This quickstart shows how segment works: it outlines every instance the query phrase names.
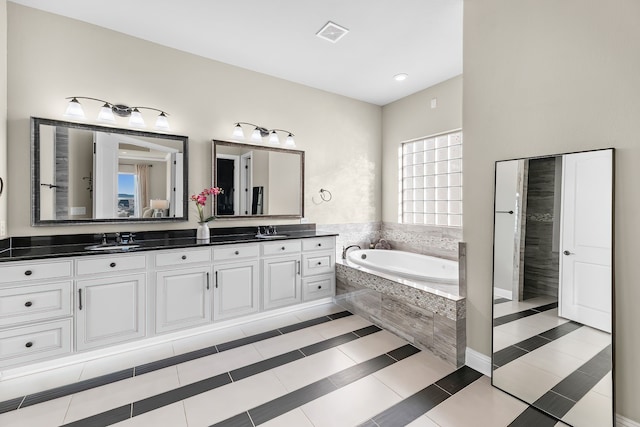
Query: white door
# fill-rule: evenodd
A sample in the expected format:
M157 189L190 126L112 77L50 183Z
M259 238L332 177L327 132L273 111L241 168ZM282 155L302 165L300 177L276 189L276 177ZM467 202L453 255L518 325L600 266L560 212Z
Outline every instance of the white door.
M240 215L252 215L253 183L253 165L252 160L253 156L253 152L242 154L241 159L240 189L242 193L240 197Z
M211 319L211 288L209 266L184 270L177 270L158 272L156 276L156 332L165 332L209 323Z
M300 254L287 257L280 257L263 261L263 275L264 309L269 309L297 303L301 301L301 279L300 272L301 267Z
M522 180L520 176L522 172L522 160L496 162L495 202L494 225L494 263L493 267L494 275L494 291L495 297L506 298L510 300L518 300L519 291L518 286L520 255L520 232L519 221L521 196L518 185Z
M613 154L611 149L591 152L563 155L561 226L559 312L559 316L611 333L612 280L612 204Z
M184 186L183 177L184 173L183 168L183 153L171 153L170 158L171 165L170 166L170 181L168 190L170 197L170 205L169 217L181 217L184 215L183 208L183 184Z
M118 202L117 197L118 191L118 141L113 135L103 132L94 132L94 177L93 181L94 189L93 195L94 207L94 217L98 219L113 218L117 217L117 208Z
M214 319L219 320L258 312L259 308L259 273L257 260L252 262L225 264L218 264L214 269L215 280L214 299Z

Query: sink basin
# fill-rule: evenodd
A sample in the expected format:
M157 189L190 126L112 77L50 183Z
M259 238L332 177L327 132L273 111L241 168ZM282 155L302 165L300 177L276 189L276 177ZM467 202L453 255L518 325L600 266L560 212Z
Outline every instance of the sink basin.
M107 245L100 244L96 244L98 245L93 245L85 247L85 250L94 251L125 251L137 248L141 246L138 244L105 244Z
M255 237L261 239L275 239L279 238L288 237L288 235L286 234L256 234Z

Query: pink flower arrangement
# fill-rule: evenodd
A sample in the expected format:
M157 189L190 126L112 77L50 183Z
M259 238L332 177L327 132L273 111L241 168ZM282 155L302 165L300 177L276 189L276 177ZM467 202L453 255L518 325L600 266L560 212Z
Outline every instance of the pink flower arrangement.
M192 195L190 197L191 200L194 201L198 212L198 223L205 223L214 219L214 215L207 218L204 217L203 207L205 206L208 196L217 196L223 193L222 189L218 187L212 187L210 188L205 188L201 193Z

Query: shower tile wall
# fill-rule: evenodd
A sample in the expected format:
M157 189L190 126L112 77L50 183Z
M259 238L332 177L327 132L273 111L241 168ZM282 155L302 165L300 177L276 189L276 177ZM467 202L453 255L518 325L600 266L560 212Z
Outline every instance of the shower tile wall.
M458 244L462 239L462 229L453 227L443 227L420 225L400 224L387 222L383 222L381 229L381 236L388 241L393 249L434 256L454 260L458 260Z
M527 192L526 221L524 265L524 289L523 294L525 299L544 295L558 297L559 269L559 252L553 250L553 238L556 160L555 158L529 160L529 168Z

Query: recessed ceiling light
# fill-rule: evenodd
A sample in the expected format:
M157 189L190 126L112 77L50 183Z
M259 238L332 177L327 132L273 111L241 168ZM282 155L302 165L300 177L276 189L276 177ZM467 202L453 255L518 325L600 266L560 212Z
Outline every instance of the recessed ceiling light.
M397 81L403 81L407 79L408 78L408 74L404 73L398 73L400 74L396 74L393 78Z
M335 43L341 39L345 35L349 32L349 30L339 25L329 21L326 25L321 28L316 34L316 36L325 40Z

